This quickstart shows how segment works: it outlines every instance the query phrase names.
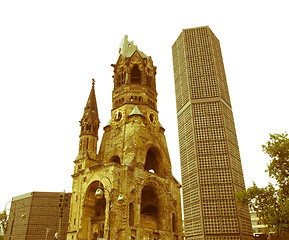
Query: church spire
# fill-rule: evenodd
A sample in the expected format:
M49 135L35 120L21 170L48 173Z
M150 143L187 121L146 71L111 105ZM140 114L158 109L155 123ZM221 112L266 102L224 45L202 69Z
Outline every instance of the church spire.
M97 150L98 132L100 121L99 121L97 104L95 94L95 88L94 90L95 81L96 80L92 79L92 87L88 98L87 103L84 109L84 113L80 123L81 128L79 144L79 152L77 160L78 165L81 158L84 162L75 169L76 172L80 169L88 167L91 165L90 160L95 161L97 157Z
M95 81L96 80L92 79L92 86L89 97L87 101L86 107L84 109L84 113L82 118L80 122L81 128L81 132L80 136L85 135L92 135L96 137L97 137L98 133L99 123L100 123L98 115L98 111L96 99L95 94L95 88L94 90Z

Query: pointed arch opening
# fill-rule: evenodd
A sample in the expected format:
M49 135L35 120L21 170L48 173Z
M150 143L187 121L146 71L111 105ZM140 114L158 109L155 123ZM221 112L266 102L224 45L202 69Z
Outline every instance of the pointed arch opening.
M131 71L131 83L134 84L140 84L141 82L141 73L138 65L136 64L134 64Z
M145 186L142 191L141 198L141 227L153 229L158 229L159 201L156 194L154 189L150 186Z
M134 220L135 216L134 204L132 201L129 206L129 224L130 226L134 226L134 222L135 218Z
M106 204L106 199L104 195L103 198L99 199L96 199L95 197L95 193L98 187L103 188L103 184L98 181L95 181L91 183L87 189L85 199L83 208L86 213L86 216L91 218L94 221L99 222L97 223L104 222L105 218Z
M112 157L110 162L114 162L120 164L121 164L120 159L120 157L116 155Z
M152 173L160 174L159 173L159 165L157 157L157 155L151 148L149 149L148 150L146 156L146 160L145 162L144 169Z
M172 230L173 232L177 232L177 220L176 215L173 211L172 216Z

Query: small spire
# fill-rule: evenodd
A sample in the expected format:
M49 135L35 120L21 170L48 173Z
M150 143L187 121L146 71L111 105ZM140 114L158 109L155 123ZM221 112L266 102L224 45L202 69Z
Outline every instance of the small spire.
M92 118L90 119L99 121L98 116L98 111L96 99L95 95L95 91L94 87L95 83L94 77L92 80L92 86L90 94L88 98L86 106L84 112L83 119Z

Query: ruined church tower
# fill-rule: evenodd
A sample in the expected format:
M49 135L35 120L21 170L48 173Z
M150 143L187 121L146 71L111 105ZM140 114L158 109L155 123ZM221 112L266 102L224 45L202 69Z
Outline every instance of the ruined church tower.
M67 240L95 240L99 238L111 240L117 239L124 240L130 239L147 240L173 240L182 239L182 217L181 210L180 185L172 174L171 163L164 134L165 130L158 119L156 83L156 69L151 58L147 56L142 52L125 36L120 45L119 54L116 64L112 64L114 71L114 88L112 94L112 103L111 118L105 127L99 151L97 152L99 121L94 86L94 82L80 123L81 127L79 153L75 161L70 212L69 225Z

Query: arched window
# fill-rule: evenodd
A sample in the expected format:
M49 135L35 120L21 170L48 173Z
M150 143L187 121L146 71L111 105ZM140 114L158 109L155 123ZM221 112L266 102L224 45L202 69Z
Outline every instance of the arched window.
M141 226L146 228L150 228L153 229L158 228L158 216L159 212L158 209L159 205L158 203L158 199L152 187L147 186L143 188L141 198Z
M130 226L134 226L134 204L132 203L130 203L129 208L129 224Z
M111 162L114 162L120 164L120 160L119 156L116 155L111 158Z
M105 197L100 198L102 199L96 199L95 202L95 212L94 216L97 217L104 217L105 213L106 206L106 202Z
M103 184L98 181L94 181L96 182L91 183L88 188L86 192L86 197L87 201L84 207L90 209L89 213L90 211L89 217L93 218L97 221L104 221L105 218L106 202L105 196L104 196L100 199L96 199L95 197L95 193L98 188L103 188Z
M176 213L172 213L172 230L173 232L177 232L177 220L175 214Z
M132 69L131 72L131 83L134 84L140 84L141 82L141 73L137 64L135 64Z
M157 168L159 168L156 155L151 149L149 149L146 156L146 160L144 168L146 170L153 173L157 173L157 174L159 173L159 169Z

